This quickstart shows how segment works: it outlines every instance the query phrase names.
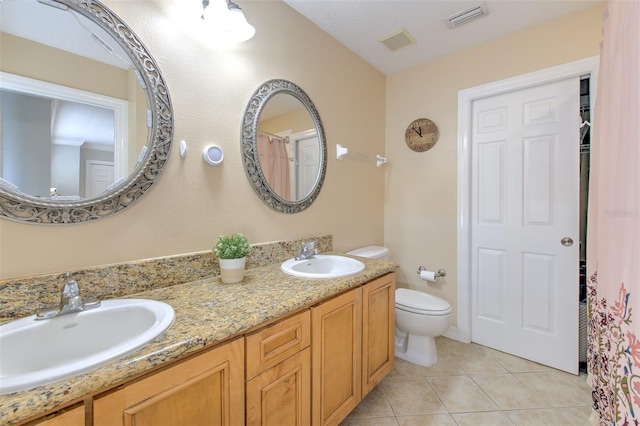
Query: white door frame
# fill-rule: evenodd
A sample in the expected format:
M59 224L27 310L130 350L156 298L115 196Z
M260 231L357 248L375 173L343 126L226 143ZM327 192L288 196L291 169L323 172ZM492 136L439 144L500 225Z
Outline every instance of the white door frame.
M459 91L458 96L458 148L457 219L457 316L456 339L462 342L469 343L471 339L471 234L470 220L471 216L471 164L472 102L478 99L541 85L568 78L590 74L590 101L593 109L595 101L599 56L589 58L507 79Z

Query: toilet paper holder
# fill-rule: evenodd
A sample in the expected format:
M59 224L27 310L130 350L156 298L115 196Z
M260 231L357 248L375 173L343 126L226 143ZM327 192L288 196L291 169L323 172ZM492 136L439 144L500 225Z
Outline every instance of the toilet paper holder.
M441 268L440 270L439 268L435 274L435 278L444 277L446 276L446 272L445 270ZM423 266L420 266L417 271L417 273L419 276L421 272L427 270L427 268Z

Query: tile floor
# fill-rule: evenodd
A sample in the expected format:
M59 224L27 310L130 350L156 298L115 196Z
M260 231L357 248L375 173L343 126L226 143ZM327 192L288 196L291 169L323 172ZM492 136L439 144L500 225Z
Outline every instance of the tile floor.
M586 381L586 375L572 375L476 344L465 344L443 337L437 337L439 360L433 367L421 367L396 358L396 367L359 405L343 422L342 426L365 426L470 425L475 426L522 425L567 426L590 425L590 388Z

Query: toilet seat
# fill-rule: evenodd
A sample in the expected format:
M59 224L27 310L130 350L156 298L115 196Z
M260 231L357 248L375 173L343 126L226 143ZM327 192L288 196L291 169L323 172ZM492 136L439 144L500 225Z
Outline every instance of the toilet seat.
M447 315L451 313L452 309L449 303L442 299L427 293L414 290L401 288L396 290L396 300L395 304L397 309L422 315L441 316Z

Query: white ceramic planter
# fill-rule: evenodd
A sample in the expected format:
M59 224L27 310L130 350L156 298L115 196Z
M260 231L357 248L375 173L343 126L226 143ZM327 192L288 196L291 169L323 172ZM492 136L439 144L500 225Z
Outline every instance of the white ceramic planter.
M235 283L239 282L243 280L245 267L246 257L235 259L219 259L221 281L224 283Z

